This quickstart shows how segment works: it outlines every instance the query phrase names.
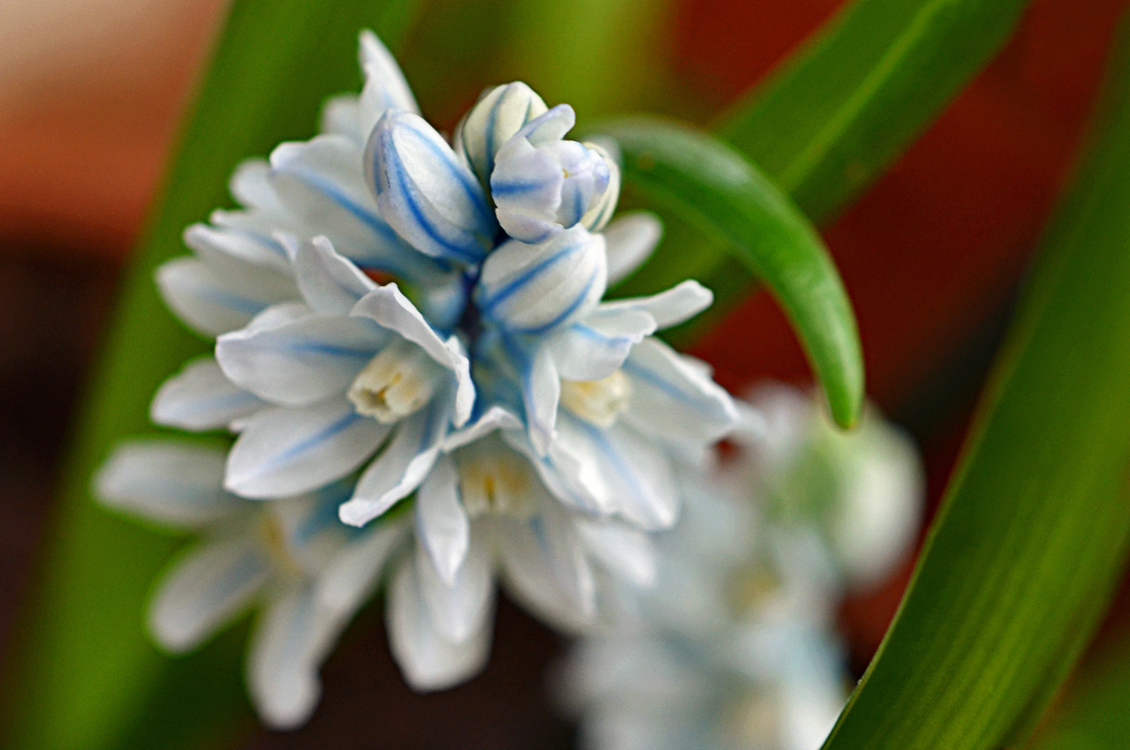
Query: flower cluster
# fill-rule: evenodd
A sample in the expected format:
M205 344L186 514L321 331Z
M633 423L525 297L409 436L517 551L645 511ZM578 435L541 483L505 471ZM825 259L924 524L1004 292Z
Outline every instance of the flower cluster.
M652 583L656 566L648 534L674 525L681 505L676 473L738 424L737 408L703 363L678 354L651 334L695 315L711 303L711 293L692 280L652 297L603 302L605 289L644 261L661 237L659 220L644 212L613 218L620 183L615 144L568 140L575 116L568 104L550 108L522 82L488 89L460 122L450 144L423 119L400 70L375 35L361 34L362 94L328 101L320 134L308 141L280 144L267 161L250 160L236 170L230 187L241 209L219 212L184 233L193 255L162 265L156 278L167 303L191 328L216 339L214 355L192 362L160 388L150 410L155 423L194 431L229 430L238 436L225 457L195 448L145 442L121 448L97 481L105 501L161 521L202 529L211 540L180 562L156 596L151 625L157 640L172 649L189 648L258 597L267 603L248 662L251 691L264 718L276 727L300 724L317 703L317 667L342 627L388 567L387 615L392 649L409 684L426 691L456 684L481 668L488 651L496 575L518 600L562 628L578 628L596 619L606 588Z
M845 434L833 429L812 400L786 386L768 386L754 394L753 405L739 404L748 419L736 437L739 455L711 467L683 470L684 512L677 528L658 536L658 581L650 591L626 591L617 623L580 641L564 668L562 683L564 703L580 719L582 746L592 750L661 750L672 748L815 750L822 745L846 698L846 681L832 616L837 599L847 586L870 586L890 575L912 543L922 506L922 470L911 442L871 411L856 432Z

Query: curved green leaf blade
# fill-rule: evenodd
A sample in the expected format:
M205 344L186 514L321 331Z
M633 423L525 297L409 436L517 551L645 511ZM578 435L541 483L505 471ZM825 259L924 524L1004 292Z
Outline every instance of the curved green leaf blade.
M894 624L824 749L833 750L923 749L982 750L1012 745L1025 737L1090 638L1124 566L1130 535L1130 509L1126 483L1130 457L1130 392L1125 384L1130 361L1130 139L1130 59L1123 45L1095 147L1047 232L1025 299L981 406L977 423Z
M622 152L625 179L704 228L727 239L736 250L736 257L770 288L792 321L826 394L834 418L840 425L849 426L858 418L862 402L864 374L858 332L849 301L837 271L819 235L788 197L738 152L707 134L660 120L635 118L612 121L599 126L598 130L616 139Z
M813 223L823 226L872 183L916 138L1005 43L1027 4L1026 0L857 0L848 4L767 79L720 117L716 132L739 149L794 199ZM699 331L749 292L751 280L745 268L730 256L721 242L703 243L695 258L687 258L676 245L665 243L646 266L623 286L631 294L655 291L691 274L716 292L716 306L691 332Z
M794 57L724 116L717 131L762 166L814 221L825 221L852 199L901 153L1010 36L1027 0L860 0L847 6Z
M369 26L393 41L409 19L415 0L278 0L270 3L236 0L167 178L167 186L126 275L106 345L88 391L66 472L45 567L38 582L43 597L26 628L26 658L7 678L8 747L71 750L103 748L193 746L243 709L236 660L242 648L228 637L198 654L173 662L157 652L144 633L145 608L151 584L178 542L101 510L91 502L89 487L91 473L120 438L150 431L148 403L158 385L189 356L208 349L206 343L189 335L161 304L153 280L153 268L171 256L187 253L180 238L184 226L207 217L211 209L228 203L227 181L237 163L250 155L265 155L280 141L313 135L322 101L333 92L359 89L360 77L356 62L358 30Z
M1089 656L1078 678L1073 680L1062 703L1053 709L1054 715L1026 747L1032 750L1118 750L1125 747L1130 731L1130 711L1126 710L1130 702L1130 633L1124 633L1118 641Z

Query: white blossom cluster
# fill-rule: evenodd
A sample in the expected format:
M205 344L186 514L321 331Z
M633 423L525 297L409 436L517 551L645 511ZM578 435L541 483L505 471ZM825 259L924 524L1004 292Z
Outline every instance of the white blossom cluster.
M450 143L424 121L396 62L368 31L359 40L364 90L328 101L319 136L277 146L268 159L242 163L230 182L239 210L219 211L184 233L193 254L162 265L156 279L167 304L189 327L216 340L214 355L191 361L158 390L150 411L156 424L195 431L228 431L236 436L228 451L165 439L122 445L95 478L103 502L160 523L196 531L200 539L160 583L149 614L152 633L167 650L187 651L254 604L262 607L248 657L248 686L260 715L273 727L304 723L318 701L320 664L351 617L374 590L387 583L386 610L391 647L407 681L421 691L448 687L476 673L487 659L496 583L552 624L573 630L596 621L613 590L653 584L657 565L650 535L675 525L681 502L678 475L739 423L737 407L701 362L677 353L651 334L692 317L711 303L711 293L692 280L652 297L603 302L605 288L643 263L662 231L655 216L640 212L612 219L621 186L614 144L568 140L575 116L568 104L550 108L522 82L488 89L460 122Z
M831 729L846 699L848 682L835 630L834 610L844 590L872 587L885 579L909 551L917 531L923 500L922 470L912 443L871 410L857 430L844 434L831 426L813 400L786 386L773 385L755 392L752 405L740 404L748 428L735 436L739 454L710 467L683 471L684 513L676 528L659 536L657 585L649 591L625 591L619 618L600 632L580 640L561 672L562 702L580 723L582 748L589 750L818 750Z

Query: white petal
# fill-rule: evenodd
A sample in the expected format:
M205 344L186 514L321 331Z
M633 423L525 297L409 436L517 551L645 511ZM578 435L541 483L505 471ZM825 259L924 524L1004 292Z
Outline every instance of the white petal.
M493 405L477 420L458 431L450 433L443 441L443 451L449 452L475 441L496 430L512 430L521 429L523 425L519 417L507 408L497 405Z
M688 359L654 338L648 338L634 348L623 369L632 381L632 395L625 416L645 433L667 442L697 444L712 443L724 436L737 425L738 417L732 398Z
M531 367L524 374L523 397L531 441L537 451L543 455L548 452L550 445L556 436L555 426L560 395L561 381L552 356L547 347L541 347L534 355Z
M133 513L160 523L178 527L193 528L247 510L247 503L223 491L222 484L225 455L223 451L187 443L170 441L145 441L121 444L97 472L93 482L96 495L105 505Z
M596 584L576 527L573 514L546 494L539 500L539 515L531 519L530 525L550 564L550 568L559 587L586 620L596 613Z
M567 490L582 490L588 493L586 499L604 512L616 511L631 523L646 530L668 529L676 521L678 508L678 493L669 459L655 443L620 425L603 429L563 413L558 419L558 438L550 452L556 474L561 475L562 459L567 457L580 468L575 481L571 482L558 476L546 483L565 503L576 504L576 495Z
M229 181L229 191L242 207L263 211L274 216L283 216L283 208L269 180L270 164L265 158L251 158L245 160L238 165Z
M453 460L448 455L441 455L436 461L430 473L419 489L416 500L416 523L417 533L423 548L430 557L439 575L447 585L454 585L455 576L466 557L470 539L470 521L459 497L458 488L458 473Z
M475 637L485 628L492 609L494 587L489 557L481 540L474 541L464 563L450 581L444 580L434 566L431 556L418 546L416 569L422 597L434 629L442 639L451 643L463 643Z
M264 400L284 406L303 407L344 392L362 368L388 342L389 334L366 320L337 315L317 313L276 327L237 331L218 337L215 357L229 380Z
M467 263L478 263L493 245L495 223L481 187L474 175L459 159L439 134L419 116L403 111L390 111L383 116L370 138L365 156L366 175L376 196L381 216L403 237L425 255Z
M462 154L482 182L489 183L498 150L514 135L531 120L545 113L547 108L543 100L528 86L520 81L486 90L456 129L455 152Z
M272 574L271 560L266 550L253 535L245 535L199 546L180 559L159 585L149 613L149 628L162 647L174 653L192 649L217 629L231 620L244 609Z
M329 240L322 235L300 245L296 254L294 265L297 283L302 295L311 308L317 311L342 315L347 315L359 299L378 286L348 260L337 253Z
M457 339L453 337L445 341L432 328L413 304L403 294L394 282L377 288L359 301L352 311L351 315L369 318L420 346L437 362L453 372L456 380L454 424L460 427L469 417L475 400L475 388L470 372L470 363Z
M348 401L343 397L300 409L274 408L265 410L250 418L228 456L225 486L231 491L249 498L277 498L300 494L326 484L351 472L373 453L389 432L389 427L369 418L358 415Z
M320 132L345 136L363 144L366 134L362 134L362 113L360 99L356 94L340 94L327 99L321 111L320 124Z
M181 371L164 382L155 396L150 408L150 417L156 424L192 430L211 430L225 428L235 421L249 416L265 406L264 402L228 380L213 357L205 357L189 361Z
M621 367L633 347L656 330L656 323L651 315L641 310L627 309L604 311L602 305L585 318L554 335L547 344L562 378L573 380L600 380L611 375Z
M330 564L317 578L318 605L345 617L351 617L377 585L385 564L398 547L411 526L401 519L375 525L341 549Z
M363 143L382 115L391 108L419 114L419 110L410 88L393 56L373 32L365 30L360 33L359 62L366 79L360 99L361 115L359 137Z
M614 521L598 521L578 518L575 523L585 546L592 555L619 579L641 588L650 588L655 584L657 572L656 551L648 534Z
M321 663L331 650L345 622L317 607L313 586L300 584L289 588L273 601L256 627L248 654L247 667L247 681L252 700L259 715L266 725L274 729L294 729L304 724L312 714L321 695L321 685L318 673Z
M435 629L422 598L413 556L407 556L395 575L390 588L386 617L391 649L407 683L416 691L433 691L451 687L471 678L484 667L489 653L490 630L489 623L467 641L455 644L441 638Z
M199 258L183 257L166 262L157 269L156 280L164 299L171 309L190 327L204 334L215 335L240 328L266 307L294 296L293 282L276 274L249 265L246 274L219 274Z
M354 526L362 526L382 514L417 488L431 469L438 455L440 442L443 436L443 422L446 418L445 413L434 400L429 407L401 422L395 434L381 453L361 475L352 499L341 506L339 514L342 522Z
M483 315L512 331L543 335L582 316L597 304L606 288L606 273L604 241L601 235L590 233L582 227L575 226L558 234L549 241L536 245L510 240L494 250L484 263L475 297Z
M412 250L381 217L360 168L362 153L355 142L342 136L321 135L307 142L282 143L271 153L272 181L281 201L300 226L308 227L308 235L326 235L338 251L362 267L379 269L409 279L415 279L425 267L435 270L435 264Z
M711 291L694 280L687 280L666 291L648 297L624 299L602 304L597 308L600 314L634 310L646 312L655 319L658 329L664 329L676 325L689 319L709 307L713 301L713 295Z
M612 285L628 276L642 264L652 253L662 237L663 227L658 217L647 211L636 211L621 215L603 230L607 248L608 266L608 284Z
M186 228L183 235L184 242L199 258L231 271L235 264L246 264L287 277L292 275L286 249L273 233L286 229L285 222L277 222L259 212L253 211L214 211L210 218L216 226L193 224Z
M602 232L615 213L620 194L622 177L621 178L620 155L618 145L610 139L601 139L599 143L586 141L584 145L602 159L608 172L607 186L597 198L591 202L587 211L579 222L592 232Z
M591 623L594 612L578 606L575 598L567 595L543 543L543 539L528 523L510 522L499 535L500 561L508 591L513 598L557 629L568 634L576 634Z

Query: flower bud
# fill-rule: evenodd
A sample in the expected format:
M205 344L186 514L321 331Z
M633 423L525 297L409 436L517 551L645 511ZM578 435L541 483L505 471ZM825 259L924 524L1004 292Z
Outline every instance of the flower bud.
M598 234L592 234L580 226L575 226L540 244L531 245L515 240L508 241L492 252L484 263L475 295L476 302L484 318L495 321L510 331L541 334L571 322L595 306L603 294L606 284L606 262L604 238Z
M548 111L544 101L528 86L520 81L485 90L479 100L458 125L454 137L454 150L463 157L484 185L489 184L498 150L529 122Z
M604 428L611 427L616 421L620 413L627 407L631 391L631 383L621 370L617 370L607 377L599 380L578 381L574 380L563 380L561 386L560 403L576 415L595 425Z
M599 204L610 187L611 174L602 149L595 149L575 141L563 140L563 135L574 126L575 114L569 105L559 105L532 121L520 130L498 151L490 183L499 223L511 237L529 243L541 242L582 221L594 203Z
M441 383L445 370L420 347L406 340L398 338L373 358L360 372L348 390L347 396L360 414L373 417L382 424L392 424L415 412L427 404Z

